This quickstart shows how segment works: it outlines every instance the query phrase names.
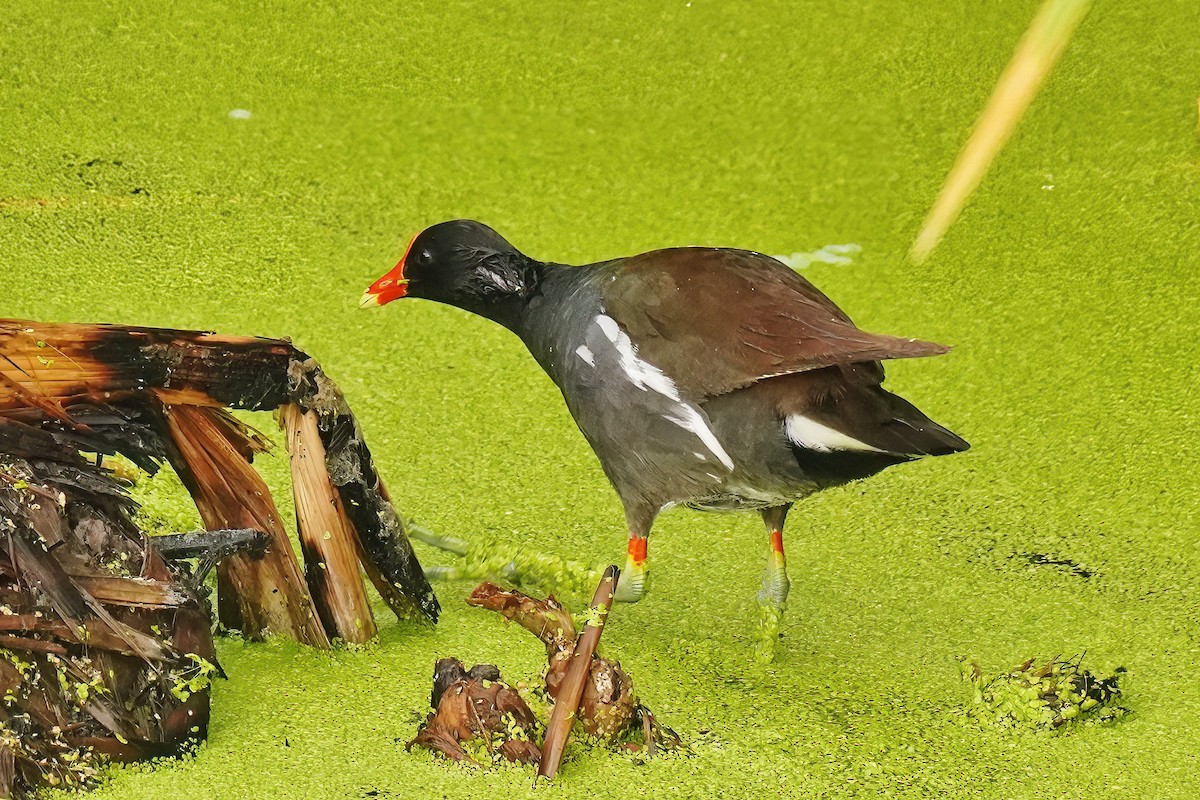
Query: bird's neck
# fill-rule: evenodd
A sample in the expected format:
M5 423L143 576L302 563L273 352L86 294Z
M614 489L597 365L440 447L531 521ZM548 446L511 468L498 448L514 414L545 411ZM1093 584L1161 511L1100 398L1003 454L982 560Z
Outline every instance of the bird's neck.
M520 331L523 327L523 321L528 303L527 299L519 297L507 297L500 299L493 299L474 307L467 304L461 304L464 309L477 315L491 320L520 335Z
M578 345L589 321L601 312L595 265L576 267L533 261L522 256L521 268L525 277L525 290L501 296L460 298L454 303L459 307L500 324L517 335L540 365L556 383L560 383L564 352Z
M593 265L581 267L544 263L539 265L540 282L538 291L529 298L511 324L505 325L520 337L532 355L557 384L560 380L564 354L582 342L582 335L588 324L602 310L597 282L599 275Z
M526 326L526 319L531 302L541 293L543 280L550 265L544 264L521 254L513 254L504 265L504 278L511 285L519 286L518 290L502 294L490 292L476 294L472 293L454 303L468 311L496 322L519 335Z

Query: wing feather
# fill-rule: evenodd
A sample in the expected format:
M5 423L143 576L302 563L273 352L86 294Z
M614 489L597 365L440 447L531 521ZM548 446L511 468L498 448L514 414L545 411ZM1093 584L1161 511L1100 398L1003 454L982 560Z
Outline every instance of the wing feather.
M605 309L628 333L640 356L666 373L682 391L695 397L715 397L764 379L837 365L943 354L950 348L936 343L861 331L834 303L803 277L771 257L747 251L709 248L672 248L635 256L613 264L614 276L603 288Z

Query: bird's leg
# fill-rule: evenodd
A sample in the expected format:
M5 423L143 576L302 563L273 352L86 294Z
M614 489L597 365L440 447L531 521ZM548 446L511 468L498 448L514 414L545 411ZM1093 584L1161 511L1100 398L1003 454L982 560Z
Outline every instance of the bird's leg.
M616 602L637 602L645 594L648 574L647 560L649 532L658 509L648 510L626 508L626 516L629 532L626 564L620 575L614 598Z
M782 533L785 520L791 505L785 505L762 510L762 517L768 532L769 552L767 565L763 578L762 586L756 596L759 604L762 637L759 646L759 655L762 660L769 661L773 659L775 647L790 585L786 570Z
M763 578L762 587L758 593L757 597L760 604L769 605L782 613L790 587L790 582L787 575L782 533L785 519L790 506L781 506L762 510L762 517L768 533L769 550L767 566Z

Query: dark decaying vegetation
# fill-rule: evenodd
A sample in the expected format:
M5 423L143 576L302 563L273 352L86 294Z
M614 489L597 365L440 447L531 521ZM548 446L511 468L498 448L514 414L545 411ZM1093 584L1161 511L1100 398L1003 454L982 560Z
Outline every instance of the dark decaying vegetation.
M0 702L0 796L21 795L42 785L86 785L95 773L95 755L127 760L174 754L205 735L209 711L208 679L216 670L204 573L217 562L219 621L249 638L282 635L322 648L336 638L359 643L376 634L362 575L366 574L395 613L437 619L438 605L380 481L367 447L342 395L314 361L285 341L156 329L0 320ZM211 533L149 539L131 520L134 505L101 458L119 453L151 473L167 462L178 472ZM274 410L287 435L304 567L298 563L271 495L251 463L267 442L229 413L227 409Z
M613 744L640 732L650 756L660 746L675 746L680 742L674 732L659 726L650 710L641 704L634 693L632 679L619 663L599 655L596 650L611 604L618 570L611 566L603 575L579 632L574 617L551 596L543 601L484 581L467 597L467 604L493 611L535 635L546 647L547 664L542 692L553 705L540 748L536 743L540 727L536 716L519 693L503 681L495 665L476 665L468 671L456 658L441 659L435 668L431 705L433 709L408 746L421 745L457 761L472 760L463 743L476 742L492 758L539 765L539 776L555 777L568 738L573 729Z

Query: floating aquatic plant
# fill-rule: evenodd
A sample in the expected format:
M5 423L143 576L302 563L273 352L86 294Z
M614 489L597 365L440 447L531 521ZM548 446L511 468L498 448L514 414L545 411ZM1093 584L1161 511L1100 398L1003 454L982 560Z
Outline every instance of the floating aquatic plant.
M847 266L853 263L854 257L862 252L862 248L859 244L849 243L845 244L830 244L812 252L795 252L789 255L778 255L772 256L795 270L803 269L814 263L829 264L839 266Z
M523 589L537 590L550 594L586 595L599 579L601 572L599 568L544 553L517 548L494 537L482 537L469 541L433 532L408 520L404 527L412 538L457 556L461 559L452 566L433 566L425 568L426 576L433 580L503 580Z
M971 682L974 689L973 702L964 714L968 717L1003 727L1041 729L1055 729L1072 722L1097 723L1110 721L1128 713L1124 707L1116 705L1121 692L1118 682L1125 669L1118 667L1111 676L1101 677L1081 668L1083 653L1069 660L1057 656L1040 664L1040 659L1030 658L1002 675L986 674L976 662L965 660L961 662L963 677Z

